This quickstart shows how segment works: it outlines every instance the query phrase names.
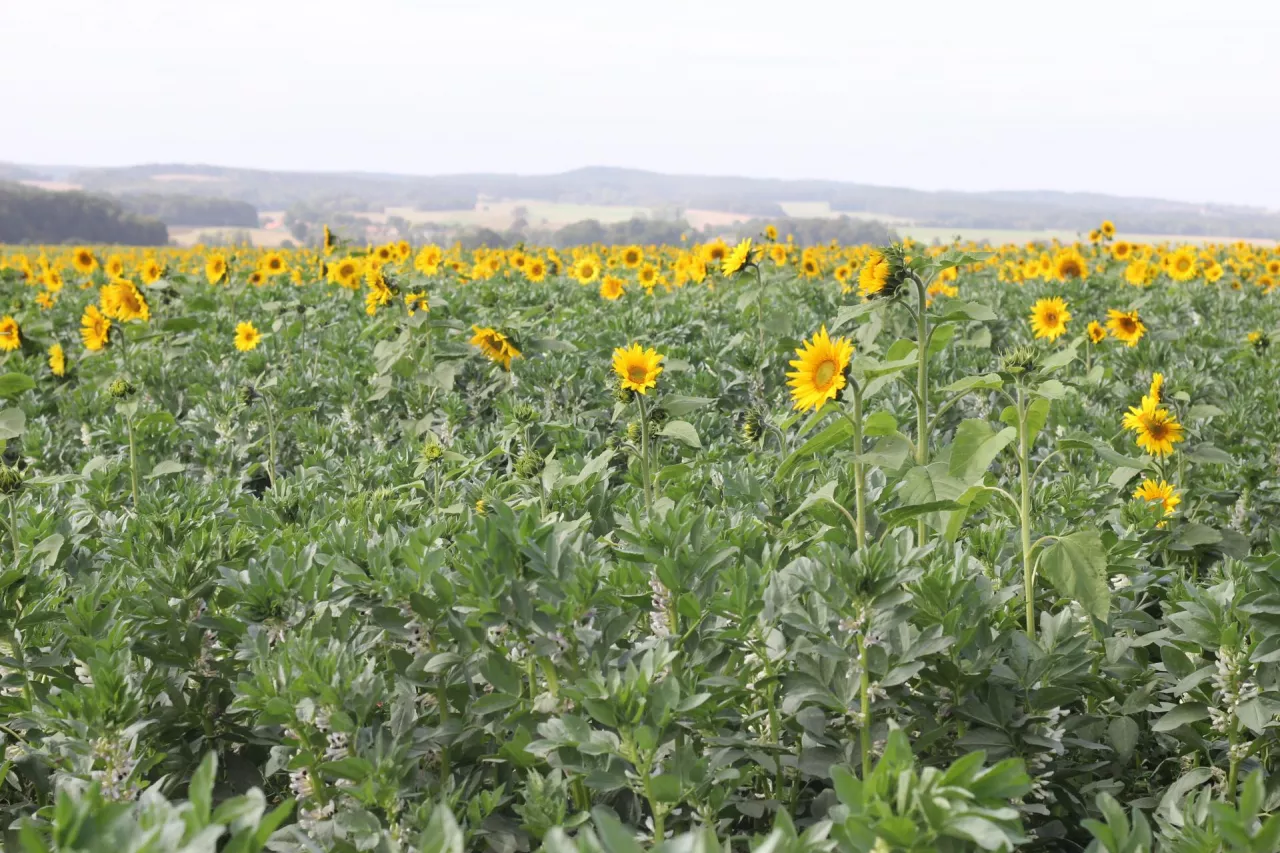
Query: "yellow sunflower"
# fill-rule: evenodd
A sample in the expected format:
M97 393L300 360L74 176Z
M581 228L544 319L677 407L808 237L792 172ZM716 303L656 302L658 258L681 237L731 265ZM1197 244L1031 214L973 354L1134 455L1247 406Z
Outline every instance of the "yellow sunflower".
M1086 277L1088 273L1088 266L1086 260L1076 249L1072 248L1059 252L1054 259L1053 264L1054 273L1059 281L1065 281L1071 279L1078 279Z
M1109 308L1107 327L1115 338L1123 342L1130 347L1135 347L1147 330L1136 310L1127 312Z
M1177 507L1181 502L1181 497L1177 494L1173 485L1162 479L1158 482L1151 479L1145 479L1139 487L1133 492L1132 497L1150 503L1159 503L1166 517L1172 515Z
M769 248L769 253L770 259L776 266L781 267L786 265L788 258L788 250L786 246L782 244L775 244Z
M600 291L601 297L607 300L612 301L619 299L624 294L624 283L622 279L613 275L607 275L601 280Z
M521 357L521 353L511 342L506 335L492 328L472 325L473 335L469 342L476 347L488 358L501 366L503 370L510 370L511 360Z
M425 275L431 276L436 274L443 259L443 253L439 246L433 245L426 245L415 255L414 266L415 270Z
M620 388L644 395L648 389L656 387L657 378L665 369L659 365L665 357L651 348L643 350L638 342L632 344L630 348L615 348L612 359L612 365L619 378Z
M214 252L206 259L205 270L206 277L210 285L216 285L221 283L226 279L228 271L227 261L225 257L222 253Z
M125 267L123 259L117 254L111 254L107 260L104 269L108 277L113 278L123 277Z
M1065 301L1058 297L1038 300L1033 306L1030 318L1030 322L1035 338L1040 339L1054 340L1066 333L1066 325L1072 318Z
M145 284L151 284L158 280L164 273L164 268L159 262L152 258L145 260L139 269L139 276Z
M1101 223L1100 230L1103 236L1109 239L1115 237L1116 229L1114 223L1109 220L1105 220Z
M644 258L643 252L639 246L628 246L621 251L621 262L628 268L634 269L640 265Z
M147 323L150 319L150 310L145 298L135 285L130 280L122 279L101 287L101 299L102 311L107 317L124 322L137 320Z
M1194 249L1185 246L1168 258L1167 272L1175 281L1184 282L1192 280L1198 275L1198 260Z
M1111 248L1111 252L1114 259L1121 261L1128 260L1132 253L1132 244L1122 240L1116 242Z
M764 231L764 235L767 240L772 241L777 241L778 237L778 232L777 227L773 224L766 224Z
M262 341L262 335L251 322L240 322L236 327L234 342L235 348L242 352L247 352L256 348Z
M824 326L795 352L798 358L789 363L795 369L787 374L794 406L798 410L820 409L828 400L834 399L846 383L845 372L855 350L850 341L842 337L831 340Z
M527 278L533 282L544 282L547 272L546 262L539 258L529 258L524 268L524 272Z
M96 305L91 304L86 307L81 320L81 336L85 348L91 351L97 351L103 349L107 344L112 323L110 319L103 315Z
M274 276L285 271L286 267L286 263L283 257L278 252L270 251L259 260L258 269L268 276Z
M97 267L98 263L91 250L85 247L79 247L74 250L72 257L72 261L73 265L78 272L85 275L91 274Z
M1099 344L1106 338L1107 334L1106 328L1102 326L1102 324L1095 320L1088 322L1087 329L1087 334L1090 341L1094 344Z
M572 275L580 284L585 285L593 283L599 278L601 270L599 261L593 254L582 258L575 262L572 268Z
M1185 437L1182 426L1170 411L1162 407L1150 407L1142 410L1134 423L1137 445L1151 455L1161 457L1169 455L1173 452L1175 444L1184 441Z
M48 363L52 374L56 377L61 377L65 376L66 370L66 362L64 350L59 343L54 343L50 348L48 352Z
M752 238L745 238L734 247L722 261L722 273L727 276L735 274L751 262L752 256Z
M868 298L882 291L886 286L890 272L890 268L887 258L881 253L873 250L868 256L859 273L859 291L861 295Z
M6 315L0 321L0 350L11 351L18 349L21 345L21 332L19 324L11 315Z
M329 267L331 280L342 287L351 290L356 290L360 288L363 275L363 265L360 258L354 257L348 257Z

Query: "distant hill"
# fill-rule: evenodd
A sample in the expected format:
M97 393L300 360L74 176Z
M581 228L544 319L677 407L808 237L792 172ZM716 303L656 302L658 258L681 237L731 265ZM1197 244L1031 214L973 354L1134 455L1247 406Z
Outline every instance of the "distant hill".
M160 220L129 213L111 199L77 191L51 192L17 184L0 182L0 243L106 243L130 245L162 245L168 242L167 228Z
M133 213L158 219L169 225L238 227L256 228L259 222L257 209L250 203L233 199L184 194L142 193L121 194L116 197L121 206Z
M66 182L91 191L115 194L174 194L236 200L263 210L286 210L300 204L326 211L382 211L390 207L432 211L469 209L481 200L528 200L602 206L612 205L649 208L665 219L678 219L683 210L707 210L764 218L783 218L785 205L824 204L834 216L844 212L859 218L950 228L1088 231L1104 219L1117 220L1125 232L1189 236L1228 235L1241 238L1280 238L1280 212L1248 207L1048 191L1008 192L934 192L823 180L789 180L720 176L675 175L608 167L589 167L553 175L480 174L421 176L374 173L283 172L185 164L165 164L112 168L79 168L62 166L0 166L0 176L15 168L42 180Z

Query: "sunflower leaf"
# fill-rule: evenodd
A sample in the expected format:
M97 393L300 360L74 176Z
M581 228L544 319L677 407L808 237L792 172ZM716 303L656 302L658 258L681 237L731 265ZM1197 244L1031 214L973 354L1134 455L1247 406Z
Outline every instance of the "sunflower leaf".
M658 434L662 436L674 438L691 448L700 449L702 445L697 432L693 425L684 420L671 420L666 423Z
M779 467L774 477L775 482L783 482L800 462L808 456L826 451L852 439L853 427L847 418L836 418L829 425L790 454Z
M1058 538L1041 553L1040 565L1045 575L1059 593L1081 604L1085 611L1101 621L1106 621L1110 606L1110 588L1107 582L1107 555L1099 531L1086 529Z

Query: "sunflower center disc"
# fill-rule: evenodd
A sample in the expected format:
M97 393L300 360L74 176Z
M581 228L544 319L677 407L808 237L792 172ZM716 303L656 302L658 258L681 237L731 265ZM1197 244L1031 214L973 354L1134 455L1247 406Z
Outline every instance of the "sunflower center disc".
M815 373L814 381L816 385L824 390L829 386L836 371L836 363L830 360L826 360L820 365Z

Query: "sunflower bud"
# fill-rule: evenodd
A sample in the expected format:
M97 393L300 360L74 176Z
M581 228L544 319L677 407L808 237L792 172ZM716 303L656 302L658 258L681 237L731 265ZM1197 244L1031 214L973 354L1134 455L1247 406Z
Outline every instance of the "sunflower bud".
M761 413L755 409L750 409L743 415L740 430L740 438L743 444L749 445L757 442L762 436L764 432L764 422Z
M1001 357L1001 371L1015 375L1034 372L1038 364L1037 352L1029 346L1019 346L1006 350Z
M24 478L23 472L0 461L0 494L8 496L15 496L20 492L23 486Z
M613 394L615 402L622 404L629 404L632 400L634 396L634 392L632 390L625 388L619 387L614 390Z
M655 408L650 415L651 424L654 431L660 430L670 419L670 415L665 409L659 408Z
M252 384L246 383L239 388L239 398L242 405L249 406L258 399L259 395L256 389Z
M487 500L480 498L475 503L474 510L477 515L486 515L488 508Z
M112 397L122 400L132 396L136 393L136 388L126 379L121 378L115 380L109 385L108 390Z
M640 443L642 436L642 428L639 422L633 421L628 423L626 433L628 441L635 443Z
M528 404L521 404L515 408L513 415L514 419L518 424L529 425L535 423L539 418L539 413L535 406Z
M525 451L518 459L515 465L515 472L517 476L523 479L531 479L537 476L541 472L544 463L541 455L534 451Z
M433 436L424 443L421 453L423 461L429 464L437 463L443 456L444 449Z

